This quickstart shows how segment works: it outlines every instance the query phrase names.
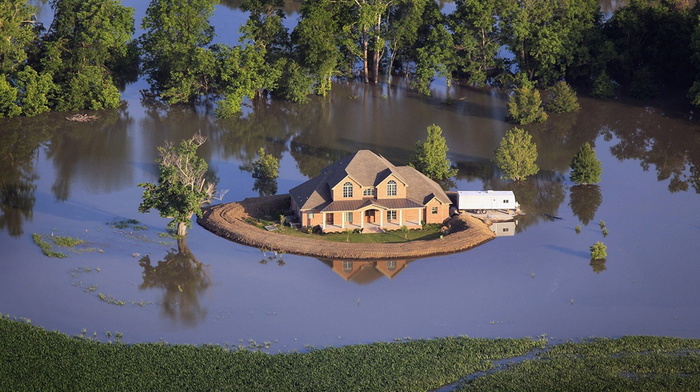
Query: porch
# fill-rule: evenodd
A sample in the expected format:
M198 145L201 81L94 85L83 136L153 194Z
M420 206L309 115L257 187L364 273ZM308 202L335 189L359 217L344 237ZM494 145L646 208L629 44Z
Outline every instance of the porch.
M409 229L416 229L422 227L421 220L423 213L422 209L403 209L393 210L373 208L368 208L363 210L351 211L339 211L337 214L333 212L323 212L321 229L326 233L343 231L348 230L360 230L365 233L398 230L405 226Z

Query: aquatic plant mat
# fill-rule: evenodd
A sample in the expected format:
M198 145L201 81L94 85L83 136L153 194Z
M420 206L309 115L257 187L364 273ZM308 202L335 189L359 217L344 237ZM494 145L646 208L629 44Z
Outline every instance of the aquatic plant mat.
M355 234L343 233L323 235L309 234L290 229L271 232L262 227L268 223L258 222L265 217L275 216L279 217L278 213L289 209L290 201L289 194L254 198L248 198L240 202L215 205L204 210L202 216L197 220L200 225L217 235L242 244L268 250L332 259L375 260L394 258L419 258L458 252L470 249L493 239L495 235L483 222L466 214L462 214L451 221L452 232L442 237L434 232L426 236L417 231L399 232L387 236L388 240L372 242L373 234ZM354 238L363 238L362 243L353 243ZM402 238L412 240L397 242ZM332 243L326 240L338 241Z
M462 390L541 391L545 390L690 391L700 389L699 340L651 337L630 337L619 339L600 339L586 343L568 343L545 349L546 342L541 339L482 339L462 337L349 346L340 348L328 348L302 353L269 354L235 347L176 345L157 343L126 345L116 341L100 342L82 335L71 337L55 331L51 332L4 316L0 320L0 390L135 391L158 390L280 391L430 391L473 375L481 375ZM513 366L491 372L496 361L517 357L521 360Z

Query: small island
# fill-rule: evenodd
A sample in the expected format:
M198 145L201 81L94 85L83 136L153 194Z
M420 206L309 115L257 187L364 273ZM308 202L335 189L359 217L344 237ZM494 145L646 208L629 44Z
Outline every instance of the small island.
M266 215L273 210L284 210L290 208L291 199L289 194L249 198L239 202L219 204L204 209L202 215L197 221L201 226L217 235L238 243L263 249L314 257L336 259L375 260L401 258L420 258L465 251L496 238L494 232L483 222L467 214L459 214L447 220L445 226L448 232L442 238L431 240L421 240L399 243L371 244L332 242L321 240L317 234L307 234L307 238L285 235L259 228L249 223L249 220Z

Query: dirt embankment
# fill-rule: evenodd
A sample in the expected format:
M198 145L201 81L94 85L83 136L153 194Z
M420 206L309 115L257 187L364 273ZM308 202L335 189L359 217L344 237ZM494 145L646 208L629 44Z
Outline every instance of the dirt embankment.
M290 200L288 195L277 195L265 197L248 198L240 202L215 205L204 209L202 216L196 221L204 228L222 237L245 245L295 254L322 258L370 260L385 259L405 259L420 258L463 251L475 247L495 238L494 233L481 221L465 214L451 218L447 225L451 232L440 239L426 241L420 240L402 243L384 244L365 244L332 242L316 239L312 234L307 238L286 235L267 231L246 223L245 219L263 216L265 211L288 209Z

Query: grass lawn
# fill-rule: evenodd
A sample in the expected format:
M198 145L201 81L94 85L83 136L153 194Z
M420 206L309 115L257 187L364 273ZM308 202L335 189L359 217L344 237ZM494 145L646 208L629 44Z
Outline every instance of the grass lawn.
M368 233L364 234L351 232L347 233L343 232L323 234L311 234L305 233L287 226L282 226L276 224L277 230L273 231L276 233L298 237L309 238L321 240L337 242L360 243L398 243L419 240L433 240L441 237L440 225L431 224L426 226L421 230L410 230L403 232L399 230L380 233ZM264 226L275 225L275 222L262 219L249 219L247 222L258 227L262 230L265 230Z

